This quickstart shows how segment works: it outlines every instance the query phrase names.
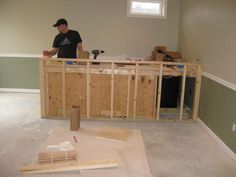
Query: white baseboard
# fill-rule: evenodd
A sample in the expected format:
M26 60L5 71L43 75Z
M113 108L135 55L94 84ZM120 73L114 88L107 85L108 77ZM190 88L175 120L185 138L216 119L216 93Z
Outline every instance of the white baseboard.
M20 93L38 93L36 94L40 93L40 90L38 89L22 89L8 88L0 88L0 92L5 92Z
M201 121L199 117L197 121L200 124L206 132L210 135L219 146L235 163L236 161L236 155L221 139L206 125L202 120Z

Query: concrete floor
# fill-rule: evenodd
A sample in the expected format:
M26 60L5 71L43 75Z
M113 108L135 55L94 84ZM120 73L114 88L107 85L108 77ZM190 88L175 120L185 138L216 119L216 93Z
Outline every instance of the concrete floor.
M110 121L82 121L82 126L95 127L103 126L108 124L113 126L140 129L142 132L150 165L151 171L154 177L236 177L236 163L231 160L218 146L214 141L197 123L191 122L136 122L118 121L114 122ZM39 94L5 93L0 93L0 177L14 177L21 176L19 170L22 166L30 163L37 153L37 151L42 142L44 142L52 128L60 126L69 127L69 122L66 120L48 120L40 118L39 98Z

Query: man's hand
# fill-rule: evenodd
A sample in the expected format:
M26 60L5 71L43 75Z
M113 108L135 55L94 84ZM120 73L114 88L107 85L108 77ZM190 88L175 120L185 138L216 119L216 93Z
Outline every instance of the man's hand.
M50 54L50 52L45 50L44 52L43 50L43 56L49 56Z
M56 48L54 48L50 51L47 50L43 51L43 56L51 57L57 53L58 49Z

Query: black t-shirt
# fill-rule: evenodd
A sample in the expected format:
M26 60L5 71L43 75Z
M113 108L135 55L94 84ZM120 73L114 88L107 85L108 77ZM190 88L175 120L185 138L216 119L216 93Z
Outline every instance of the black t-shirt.
M59 33L55 38L53 43L53 47L59 49L58 52L57 57L60 58L76 58L77 44L82 42L82 40L79 33L78 32L73 30L69 30L67 33L63 34L64 33Z

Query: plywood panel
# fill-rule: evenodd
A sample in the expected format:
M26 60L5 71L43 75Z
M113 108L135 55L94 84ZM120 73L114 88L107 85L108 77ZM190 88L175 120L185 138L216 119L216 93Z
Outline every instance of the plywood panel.
M48 73L48 90L49 108L49 116L62 116L62 81L62 73Z
M73 73L68 74L67 72L66 77L66 101L67 117L69 116L68 114L70 111L70 107L71 109L72 105L75 105L80 107L80 111L81 117L85 117L86 115L86 108L87 104L86 99L86 74L75 73L71 74Z
M114 112L120 112L120 116L118 117L125 118L126 116L127 98L128 90L128 76L121 76L115 75L114 88Z
M155 77L153 76L140 76L138 79L138 84L137 101L137 118L141 117L142 118L153 118L153 112L154 102L153 100L155 96L155 91L154 93L155 87Z
M109 75L101 75L91 74L91 117L93 117L95 118L103 116L104 117L111 117L106 115L101 115L101 112L104 111L110 111L111 95L111 76Z

